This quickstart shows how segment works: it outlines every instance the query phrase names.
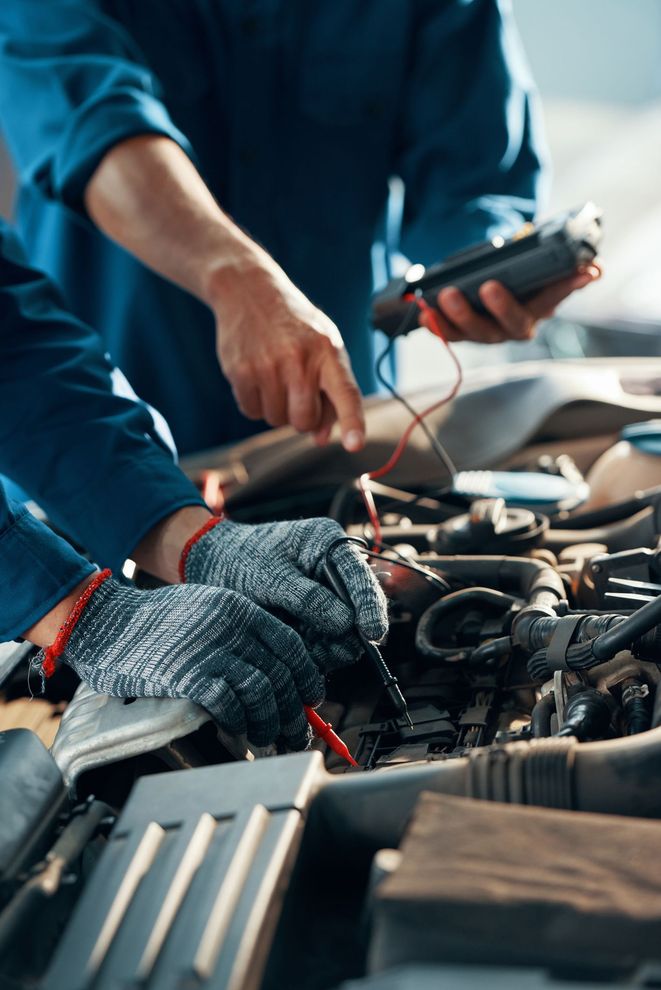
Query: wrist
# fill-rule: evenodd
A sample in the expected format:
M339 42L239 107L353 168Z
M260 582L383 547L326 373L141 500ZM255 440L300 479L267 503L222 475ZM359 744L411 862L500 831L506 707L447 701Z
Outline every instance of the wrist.
M234 245L231 250L215 257L207 270L205 281L204 300L217 316L226 319L237 309L244 312L246 300L254 293L255 285L272 284L275 289L280 269L272 258L256 244L242 235L244 239Z
M60 630L71 613L76 603L88 587L98 577L98 571L88 575L59 602L35 624L23 633L22 638L42 648L46 648L54 642Z
M209 509L203 506L195 505L180 509L159 523L144 537L131 556L138 566L152 575L169 583L181 583L179 570L182 553L189 542L209 521L215 518Z

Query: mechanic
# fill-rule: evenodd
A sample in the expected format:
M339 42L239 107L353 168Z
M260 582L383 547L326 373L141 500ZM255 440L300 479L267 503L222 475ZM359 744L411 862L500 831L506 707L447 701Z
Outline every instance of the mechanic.
M187 697L205 707L230 734L245 733L254 744L267 745L282 735L292 749L304 747L309 739L303 704L315 705L323 698L323 673L356 660L360 652L355 626L372 639L382 639L387 629L386 600L370 570L350 545L339 545L333 553L355 605L355 615L318 579L325 551L343 532L328 518L250 526L214 518L156 434L151 412L141 401L113 393L114 370L104 357L99 336L65 312L46 276L27 268L16 236L0 222L0 470L23 487L46 510L51 521L87 549L101 565L119 568L127 556L170 585L153 591L140 590L97 569L20 505L10 502L0 484L0 642L23 636L45 649L41 671L47 677L62 659L97 691L126 697L155 696ZM287 624L270 613L288 616Z
M101 332L107 350L141 397L165 415L182 454L254 433L261 417L274 426L288 423L324 443L337 417L346 450L359 450L365 438L361 402L337 328L341 328L362 392L375 391L373 337L367 328L366 309L373 282L372 247L378 230L383 258L397 251L427 265L468 244L511 231L533 215L542 184L544 155L535 95L510 12L501 0L379 0L306 2L302 0L173 0L165 6L160 0L4 0L0 7L0 117L19 172L18 223L32 261L56 279L72 312ZM457 290L447 289L441 298L448 337L493 342L530 336L535 321L589 277L561 283L524 307L495 282L482 287L489 318L477 316ZM385 222L389 178L396 175L406 184L402 223Z

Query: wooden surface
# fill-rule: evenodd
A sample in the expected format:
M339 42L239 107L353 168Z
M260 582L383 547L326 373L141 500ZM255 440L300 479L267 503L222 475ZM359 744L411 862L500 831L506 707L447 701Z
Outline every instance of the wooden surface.
M61 713L64 707L64 703L57 705L39 698L29 698L0 703L0 732L14 728L26 728L32 730L47 747L51 746L59 726Z

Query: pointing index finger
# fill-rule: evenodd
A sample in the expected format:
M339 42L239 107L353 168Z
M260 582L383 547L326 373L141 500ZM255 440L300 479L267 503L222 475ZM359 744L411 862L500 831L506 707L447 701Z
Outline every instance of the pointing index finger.
M362 398L349 364L348 358L344 349L334 348L328 354L321 368L320 379L320 386L334 408L337 416L344 448L349 452L357 452L363 448L365 441L365 422L362 405Z

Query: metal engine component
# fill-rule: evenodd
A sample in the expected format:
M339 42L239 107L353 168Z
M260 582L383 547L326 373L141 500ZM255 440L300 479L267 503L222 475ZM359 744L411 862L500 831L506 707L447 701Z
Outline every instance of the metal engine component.
M82 774L108 764L113 764L148 753L162 751L174 741L188 736L212 719L204 709L185 699L156 698L124 699L98 694L85 684L81 684L64 714L51 751L68 788L75 792L76 783ZM240 741L223 735L223 743L236 759L249 759L247 747Z

